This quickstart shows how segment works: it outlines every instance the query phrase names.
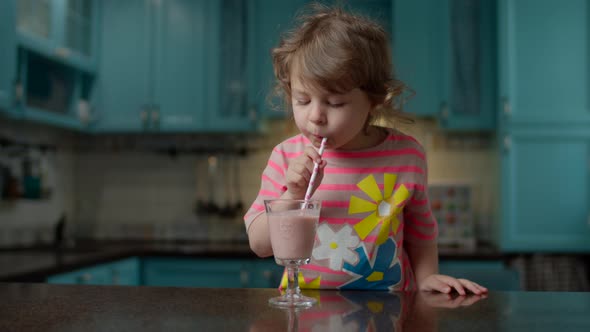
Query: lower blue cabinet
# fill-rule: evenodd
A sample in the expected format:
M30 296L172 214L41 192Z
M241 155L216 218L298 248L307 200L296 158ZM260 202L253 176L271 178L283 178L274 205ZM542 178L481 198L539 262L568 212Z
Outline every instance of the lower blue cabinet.
M478 260L444 260L439 263L439 270L441 274L449 275L458 278L465 278L475 282L491 290L498 291L515 291L521 289L519 276L517 271L505 266L503 262L499 260L482 261Z
M197 287L220 288L235 288L248 287L249 281L249 271L247 261L242 259L223 259L191 258L149 257L143 259L142 269L143 281L144 285L149 286Z
M278 288L280 284L284 271L284 267L279 265L275 262L274 258L268 258L266 259L253 260L250 265L250 271L249 276L250 282L248 287L253 288Z
M58 284L72 284L95 285L127 285L132 286L140 284L140 277L139 258L133 257L109 263L102 264L52 276L47 279L47 283Z
M278 288L283 272L283 267L276 264L274 259L255 259L193 258L148 257L143 259L142 267L143 285L152 286L193 287L222 288Z

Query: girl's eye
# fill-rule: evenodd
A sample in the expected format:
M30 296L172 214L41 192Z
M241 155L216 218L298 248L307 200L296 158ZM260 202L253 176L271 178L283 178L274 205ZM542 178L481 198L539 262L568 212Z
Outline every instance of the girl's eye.
M344 103L328 103L329 106L335 108L339 108L344 106L346 104Z
M296 104L299 105L306 105L310 102L307 100L296 100Z

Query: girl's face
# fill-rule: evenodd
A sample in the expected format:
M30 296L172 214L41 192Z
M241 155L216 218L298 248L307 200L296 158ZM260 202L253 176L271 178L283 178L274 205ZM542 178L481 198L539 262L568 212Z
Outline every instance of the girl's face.
M291 76L292 105L295 122L301 133L309 139L315 147L319 147L322 137L327 137L326 147L332 149L354 150L369 147L369 138L363 132L367 118L373 107L366 93L358 88L353 89L343 94L335 94L305 87L296 74Z

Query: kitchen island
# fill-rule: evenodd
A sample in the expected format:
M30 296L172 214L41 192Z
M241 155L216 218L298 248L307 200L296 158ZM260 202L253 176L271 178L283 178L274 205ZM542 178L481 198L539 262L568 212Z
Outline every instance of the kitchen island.
M319 302L311 308L297 311L274 308L268 305L268 298L278 295L277 289L237 289L60 285L28 283L0 283L0 331L7 331L184 331L421 331L550 331L565 329L569 331L590 331L590 293L526 292L492 292L483 297L472 295L464 296L430 293L397 293L362 291L304 291L305 295L315 297Z

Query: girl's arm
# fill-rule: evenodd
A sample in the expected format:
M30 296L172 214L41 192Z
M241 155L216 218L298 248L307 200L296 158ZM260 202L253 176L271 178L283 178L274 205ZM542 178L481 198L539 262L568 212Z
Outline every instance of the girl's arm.
M424 291L437 291L443 293L449 293L454 289L461 295L465 295L467 289L475 294L487 293L487 288L481 286L476 283L466 279L458 279L450 276L438 274L438 251L436 242L432 242L426 244L420 245L405 243L404 247L408 255L415 274L418 289Z
M265 213L261 213L259 216L254 219L247 230L250 248L257 256L262 257L268 257L273 255L273 253L271 245L267 218Z
M286 174L285 179L287 191L281 193L280 199L303 199L314 165L314 160L319 162L319 167L314 190L315 191L323 179L323 171L326 165L326 161L321 159L321 157L313 147L310 146L305 149L304 153L290 162ZM268 257L273 255L266 213L262 212L255 217L249 225L247 231L251 250L259 257ZM273 186L263 181L261 189L264 188L269 191L276 190ZM256 198L257 205L263 205L265 197L260 196ZM271 199L276 197L267 196L266 199ZM265 172L269 171L267 166Z

